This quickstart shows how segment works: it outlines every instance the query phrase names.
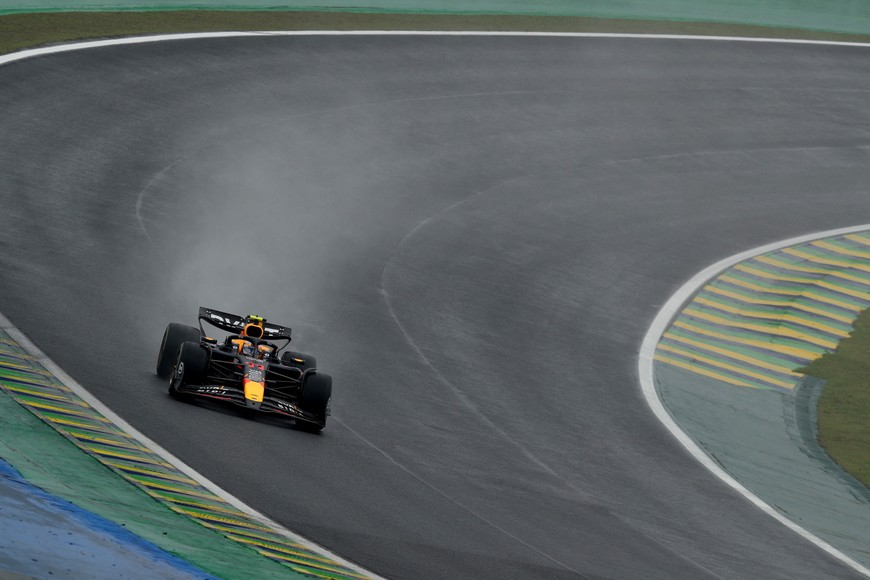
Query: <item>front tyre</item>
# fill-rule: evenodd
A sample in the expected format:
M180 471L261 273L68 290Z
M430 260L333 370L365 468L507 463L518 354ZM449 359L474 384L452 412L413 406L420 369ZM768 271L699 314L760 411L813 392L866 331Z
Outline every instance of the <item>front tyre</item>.
M176 323L170 323L165 330L158 356L156 368L156 374L161 378L168 379L173 370L176 357L179 349L184 342L188 341L199 343L201 336L201 331L197 328Z
M199 384L204 380L208 362L208 351L196 342L186 341L181 344L176 357L174 368L170 375L168 392L175 398L182 398L183 394L179 390L184 384Z
M320 420L318 424L301 421L297 421L297 429L309 432L319 432L325 425L330 403L332 390L332 377L326 374L316 373L306 376L300 396L297 403L300 409L315 416Z

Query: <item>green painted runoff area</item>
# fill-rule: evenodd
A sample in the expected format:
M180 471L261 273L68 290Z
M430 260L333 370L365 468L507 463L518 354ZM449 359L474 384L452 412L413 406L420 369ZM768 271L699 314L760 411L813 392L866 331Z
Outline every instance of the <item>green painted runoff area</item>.
M610 0L479 0L472 2L461 0L334 0L283 2L264 0L211 0L204 2L181 1L173 2L125 0L102 1L96 0L0 0L0 14L47 11L186 10L280 10L454 14L503 14L586 17L617 19L648 19L705 22L735 23L859 34L870 32L870 2L850 0L626 0L618 2Z
M0 390L0 414L3 418L0 456L19 471L26 480L48 492L116 523L142 538L216 576L223 578L305 578L300 574L295 574L286 567L234 542L225 539L222 534L205 528L189 518L175 513L134 486L127 483L92 457L83 453L64 437Z

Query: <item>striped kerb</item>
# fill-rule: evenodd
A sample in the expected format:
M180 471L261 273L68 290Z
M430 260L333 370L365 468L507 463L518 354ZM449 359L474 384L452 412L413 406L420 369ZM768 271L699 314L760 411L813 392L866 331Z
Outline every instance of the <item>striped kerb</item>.
M870 305L870 233L860 233L819 240L786 248L751 258L725 271L706 285L683 309L674 320L657 346L655 360L736 386L763 389L793 390L803 375L795 371L824 354L833 351L841 339L849 335L856 316Z
M175 512L223 535L229 541L236 542L299 573L313 577L344 580L365 577L295 542L237 509L192 479L117 427L55 378L7 335L0 330L0 387L20 404L111 470Z

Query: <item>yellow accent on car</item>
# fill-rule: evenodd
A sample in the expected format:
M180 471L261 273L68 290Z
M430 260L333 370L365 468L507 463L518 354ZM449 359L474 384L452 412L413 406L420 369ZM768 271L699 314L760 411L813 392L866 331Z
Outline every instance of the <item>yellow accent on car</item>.
M245 378L243 382L245 398L253 402L262 402L263 400L265 387L263 382L251 381Z

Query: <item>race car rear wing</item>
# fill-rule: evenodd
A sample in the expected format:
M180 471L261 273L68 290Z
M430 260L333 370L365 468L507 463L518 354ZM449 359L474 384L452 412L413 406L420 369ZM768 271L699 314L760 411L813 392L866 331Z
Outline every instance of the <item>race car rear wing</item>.
M198 317L199 321L204 321L222 330L235 334L241 333L245 326L245 317L240 316L205 307L200 307ZM267 340L291 340L291 328L270 323L263 321L264 333L263 338ZM199 328L202 330L201 323Z

